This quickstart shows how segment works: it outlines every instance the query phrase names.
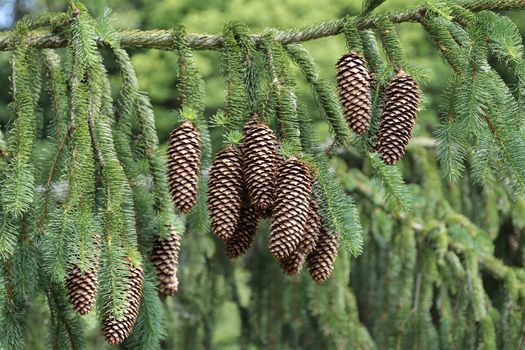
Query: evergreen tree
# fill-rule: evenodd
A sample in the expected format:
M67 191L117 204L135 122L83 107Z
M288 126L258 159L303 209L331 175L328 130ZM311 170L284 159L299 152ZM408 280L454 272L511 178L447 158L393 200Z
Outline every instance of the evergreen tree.
M181 348L214 348L214 329L221 326L225 304L237 311L239 327L237 345L242 348L415 349L517 349L525 347L525 220L525 135L524 130L525 72L524 49L519 30L501 11L525 8L524 0L472 1L431 0L411 10L375 14L383 0L364 0L361 14L306 27L252 34L242 22L227 22L221 35L188 34L182 25L171 30L115 31L105 18L96 21L82 3L72 0L67 12L23 17L10 33L0 33L0 49L11 51L11 122L0 142L0 349L24 349L37 335L46 332L49 349L78 349L86 347L85 324L96 322L108 344L134 349ZM421 104L420 82L424 82L425 74L401 49L396 23L418 22L454 73L443 96L444 104L435 139L411 139ZM172 114L177 126L171 134L166 157L160 149L152 103L140 88L127 48L137 47L173 51L177 58L177 87L181 107ZM193 50L217 50L222 54L227 87L224 111L206 119L204 83L193 56ZM338 86L321 76L315 62L301 42L342 34L350 51L337 62ZM330 133L330 143L320 145L314 130L314 120L297 86L294 65L309 85ZM120 72L119 96L113 101L109 68ZM221 148L213 158L210 128L223 132ZM33 318L47 320L45 332Z

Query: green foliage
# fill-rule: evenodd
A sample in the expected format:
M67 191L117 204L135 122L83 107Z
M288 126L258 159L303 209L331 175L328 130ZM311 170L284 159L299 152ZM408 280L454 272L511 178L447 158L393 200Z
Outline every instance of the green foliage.
M225 114L216 113L215 123L225 128L224 135L209 134L208 121L222 99L214 53L194 54L192 46L197 38L208 43L216 39L188 34L182 26L163 32L164 47L178 54L123 49L112 26L125 17L125 26L167 27L182 20L200 31L217 32L224 21L220 8L228 9L237 18L244 16L253 28L272 24L291 25L360 11L343 0L324 7L302 1L273 3L271 13L256 2L215 0L206 3L145 0L140 13L127 4L128 15L94 21L82 4L73 2L69 13L26 18L9 35L13 87L12 120L7 133L7 147L0 137L0 159L2 204L0 210L0 348L30 348L35 326L31 318L48 318L48 348L83 349L85 333L93 340L94 315L88 315L83 323L70 309L63 280L73 268L99 270L98 313L121 317L127 305L129 263L143 267L146 275L137 325L124 347L152 349L178 347L380 349L520 348L523 336L525 290L522 192L525 186L525 147L522 120L525 90L524 50L518 27L508 17L481 9L510 1L463 3L432 0L410 12L369 13L406 4L400 1L364 1L362 14L285 33L270 29L254 37L240 21L229 22L220 37L227 81ZM261 233L246 260L227 262L221 245L210 236L206 205L207 179L213 142L223 136L227 143L241 143L243 124L255 113L277 133L283 154L297 156L308 163L314 177L314 192L326 230L339 237L348 256L340 254L332 278L323 286L314 285L306 276L275 278L279 268L267 253L267 237ZM373 151L385 88L397 69L403 68L419 79L422 74L416 65L432 69L426 92L443 91L444 106L436 128L435 98L428 99L429 109L422 111L405 159L398 168L384 165ZM364 137L352 138L328 78L342 47L327 39L317 46L278 42L300 34L317 35L316 29L344 34L349 48L365 55L372 78L373 117L369 132ZM198 203L187 219L175 213L168 192L162 142L157 135L185 120L191 121L201 134L202 156ZM155 289L155 272L149 261L154 240L166 238L172 225L189 238L184 240L179 274L181 289L175 299L161 303ZM43 29L66 39L65 51L41 50L30 46L26 36ZM425 40L411 27L396 24L405 18L418 20L431 40ZM433 43L453 73L430 53L428 41ZM296 81L292 60L306 79ZM210 98L204 106L203 74ZM166 74L165 69L176 66L179 74ZM143 89L151 90L154 106ZM314 94L303 94L308 86Z

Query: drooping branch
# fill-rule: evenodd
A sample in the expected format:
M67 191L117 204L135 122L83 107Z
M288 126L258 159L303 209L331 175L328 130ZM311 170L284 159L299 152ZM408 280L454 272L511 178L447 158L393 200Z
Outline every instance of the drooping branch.
M275 40L283 44L297 43L341 34L344 29L345 18L299 28L275 31ZM115 33L122 47L144 47L169 50L173 49L174 35L173 30L124 30ZM521 9L525 9L525 0L498 0L494 1L482 0L462 0L457 3L469 10L476 12L484 10L501 11ZM32 32L26 39L29 45L39 48L57 48L67 46L67 37L41 30ZM188 45L193 49L206 49L210 50L222 48L222 36L206 34L188 34ZM392 23L415 22L419 21L426 16L428 9L424 6L418 6L403 12L392 13L387 17ZM358 28L362 30L376 27L381 17L372 15L368 15L357 19ZM0 50L10 50L13 37L10 32L2 32L0 36ZM261 41L263 34L253 34L253 38L257 43ZM103 39L98 39L99 44L104 45Z

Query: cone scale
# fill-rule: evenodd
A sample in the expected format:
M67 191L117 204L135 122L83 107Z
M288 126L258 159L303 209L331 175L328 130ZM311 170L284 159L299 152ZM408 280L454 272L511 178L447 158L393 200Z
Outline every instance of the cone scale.
M351 52L341 57L336 64L337 76L337 84L339 100L343 108L343 112L346 120L349 126L356 134L361 135L367 132L370 124L371 116L371 108L370 75L366 67L366 60L360 55L355 52Z
M218 152L214 159L210 171L208 183L208 209L211 221L211 228L213 233L223 240L226 241L232 237L237 229L239 223L243 197L242 161L240 152L238 148L234 146L230 146Z
M181 212L187 214L191 211L197 200L197 185L200 167L201 151L200 138L200 134L190 121L185 121L177 128L172 131L169 137L168 146L168 152L167 173L169 189L173 203Z
M309 210L312 181L308 168L304 163L295 158L290 158L280 167L276 181L275 200L270 229L271 233L269 246L271 254L280 260L284 259L294 252L299 244L303 236L304 227L307 220Z
M404 155L406 148L411 137L413 128L416 122L420 99L419 86L417 82L411 77L401 70L397 74L386 89L377 139L376 149L384 163L390 165L394 164L401 159Z
M130 280L128 298L128 305L121 320L118 320L111 315L106 314L103 316L102 329L103 334L107 342L111 345L121 344L129 335L135 325L140 306L144 277L142 269L137 267L130 267Z
M307 264L310 276L316 283L321 283L327 280L330 276L334 268L334 265L337 254L338 244L338 237L329 234L326 230L322 229L318 240L316 249L307 257Z
M164 297L174 295L178 289L178 282L177 273L180 249L180 240L181 238L175 228L170 228L170 236L166 239L163 240L157 239L154 246L151 258L151 260L156 269L157 283L157 289L159 294Z
M68 275L66 279L66 287L70 303L78 314L83 315L87 314L91 309L95 301L98 287L97 272L96 267L85 272L81 272L80 268L74 268Z

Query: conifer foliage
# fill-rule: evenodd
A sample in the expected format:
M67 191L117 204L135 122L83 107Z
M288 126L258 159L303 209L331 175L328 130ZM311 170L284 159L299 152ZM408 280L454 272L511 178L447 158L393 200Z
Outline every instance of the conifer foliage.
M372 14L383 0L364 0L362 15L295 30L269 30L253 36L242 22L227 23L221 36L187 35L182 25L169 31L114 31L105 20L95 21L83 4L73 0L67 13L23 18L10 33L0 35L0 47L11 51L13 116L0 157L0 349L24 349L24 334L31 334L26 315L34 311L49 316L49 342L54 349L82 348L82 315L98 314L102 334L110 345L125 343L126 348L158 349L165 334L160 297L184 294L177 306L193 302L187 327L203 327L181 337L208 337L221 302L238 304L243 341L268 345L268 333L284 348L305 347L287 342L305 340L314 348L434 348L522 348L524 339L525 279L522 269L524 224L520 210L525 205L519 196L525 189L525 142L522 125L525 72L524 50L519 31L509 19L489 10L525 8L524 0L466 1L431 0L411 11L380 15ZM436 137L437 158L429 149L408 148L419 112L421 71L403 55L394 22L418 21L454 72L445 95L446 105ZM129 56L122 46L172 49L177 55L180 104L166 154L160 151L152 106L148 96L141 91ZM192 49L219 49L224 60L227 89L225 110L211 118L214 127L222 128L223 142L213 158L208 122L204 116L203 82L193 59ZM313 59L299 42L344 32L349 51L336 62L336 81L321 78ZM290 63L295 63L311 88L321 114L330 128L330 147L320 147L309 111L297 90ZM229 264L216 264L218 241L230 260L251 252L243 264L251 270L252 304L243 302ZM121 74L120 94L116 102L101 50L107 50ZM300 305L302 327L273 327L272 316L276 312L291 324L299 320L289 300ZM514 79L508 82L491 66L490 56L504 63ZM494 255L508 240L514 258L504 262ZM395 165L406 155L403 165L412 172L410 188ZM180 250L185 228L192 233L187 254ZM323 329L314 340L305 330L313 324ZM340 182L335 164L346 163L344 181ZM493 186L495 191L469 186L469 180ZM43 96L50 96L52 109L42 108ZM276 278L272 271L280 269L291 278ZM196 294L185 291L185 284L198 285ZM257 232L270 219L268 235ZM344 339L337 336L350 330L354 336ZM207 299L215 299L206 306L196 296ZM43 158L37 147L53 154ZM463 174L466 181L449 183ZM56 47L64 47L65 54L57 54ZM436 176L440 168L448 180ZM509 198L520 201L514 208ZM305 265L309 274L299 275Z

